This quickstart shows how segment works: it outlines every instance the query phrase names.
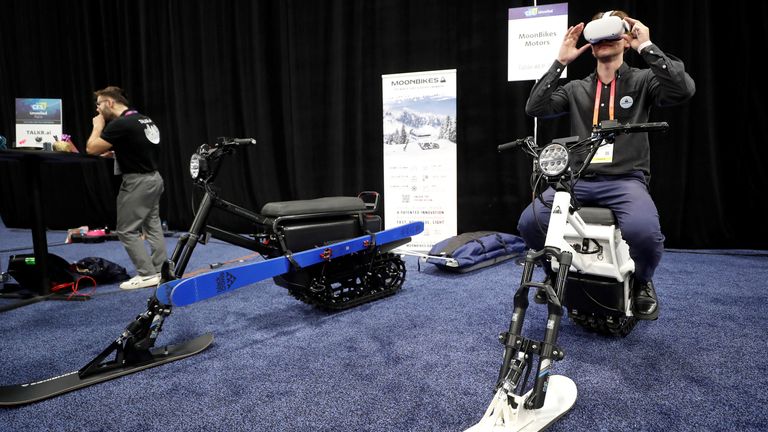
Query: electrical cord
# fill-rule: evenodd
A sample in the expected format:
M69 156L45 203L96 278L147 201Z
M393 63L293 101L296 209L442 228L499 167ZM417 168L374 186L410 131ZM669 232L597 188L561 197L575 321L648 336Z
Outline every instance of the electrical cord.
M536 200L540 201L545 208L551 208L551 206L542 199L543 191L538 193L539 183L543 177L543 173L538 176L534 182L533 180L535 173L532 176L532 199L531 208L535 222L540 231L541 232L546 235L546 231L543 226L541 222L535 209Z
M585 290L582 289L582 292L591 300L596 304L605 309L620 313L623 313L623 311L612 307L607 306L601 303L597 300Z
M21 247L13 248L2 250L0 250L0 254L19 251L28 250L32 250L35 248L32 246L25 246ZM68 243L62 242L56 242L58 243L53 243L47 244L47 247L53 247L66 245Z

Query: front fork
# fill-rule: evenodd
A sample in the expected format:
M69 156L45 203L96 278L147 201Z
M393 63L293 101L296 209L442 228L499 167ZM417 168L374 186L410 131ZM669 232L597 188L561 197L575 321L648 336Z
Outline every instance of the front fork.
M111 370L137 365L150 361L152 357L151 349L160 333L165 319L171 314L172 306L160 302L154 294L148 301L147 310L136 317L110 345L86 365L77 372L82 379L87 377ZM161 283L182 277L194 249L204 234L209 213L214 204L215 198L210 192L206 191L198 208L189 232L183 235L175 247L170 259L163 267Z
M182 235L176 245L170 259L172 266L170 270L175 279L180 279L183 275L190 258L198 242L204 240L206 223L208 216L213 205L214 199L210 192L206 191L198 208L194 218L189 232Z
M565 354L556 344L563 312L562 304L565 292L565 282L573 255L568 252L561 252L555 248L548 247L538 252L530 251L526 256L520 285L514 296L514 309L508 332L500 334L500 341L505 347L503 362L497 382L496 389L503 388L516 409L512 394L522 394L527 377L521 381L524 372L530 373L534 354L539 357L539 361L532 392L523 405L528 409L537 409L542 407L545 399L552 362L562 360ZM528 295L531 288L542 288L546 291L548 314L546 328L543 341L532 340L521 335L526 312L529 304ZM560 265L553 285L531 281L536 261L547 258L556 258Z

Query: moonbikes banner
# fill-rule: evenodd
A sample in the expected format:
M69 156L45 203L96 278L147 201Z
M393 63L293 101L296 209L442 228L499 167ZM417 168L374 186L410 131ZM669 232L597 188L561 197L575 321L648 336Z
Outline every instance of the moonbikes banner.
M389 228L415 221L424 221L424 232L414 238L407 248L427 252L435 243L457 234L457 208L456 69L382 75L383 117L383 143L385 228Z

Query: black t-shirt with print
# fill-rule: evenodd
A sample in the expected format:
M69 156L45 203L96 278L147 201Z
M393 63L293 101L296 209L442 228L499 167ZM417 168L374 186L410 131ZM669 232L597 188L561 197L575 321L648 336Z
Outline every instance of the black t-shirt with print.
M121 171L125 174L132 173L148 173L158 170L160 133L157 127L151 119L133 110L126 110L121 116L109 122L101 133L101 138L111 144Z

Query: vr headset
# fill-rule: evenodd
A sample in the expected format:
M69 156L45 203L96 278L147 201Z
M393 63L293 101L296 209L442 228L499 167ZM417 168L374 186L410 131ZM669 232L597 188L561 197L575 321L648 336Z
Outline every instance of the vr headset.
M622 35L630 30L628 25L621 17L610 15L614 11L603 12L602 17L588 23L583 30L583 37L591 44L595 44L604 41L612 41L621 39Z

